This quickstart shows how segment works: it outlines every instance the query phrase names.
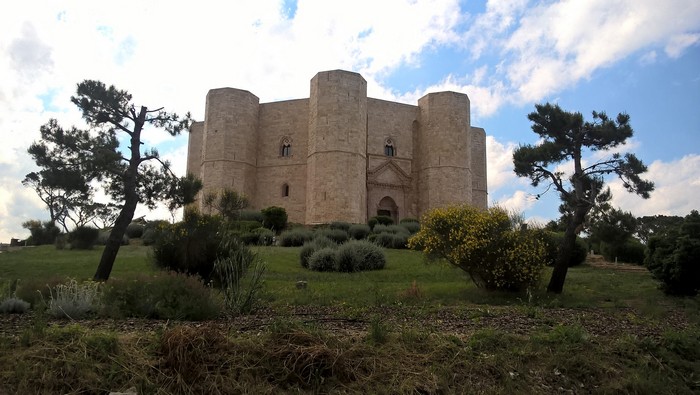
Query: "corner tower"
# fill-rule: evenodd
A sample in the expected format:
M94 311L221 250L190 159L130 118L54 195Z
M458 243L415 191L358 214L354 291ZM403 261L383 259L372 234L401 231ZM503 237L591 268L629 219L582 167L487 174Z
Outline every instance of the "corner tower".
M418 196L419 216L433 208L456 203L472 203L472 192L470 124L470 102L467 95L454 92L429 93L419 100L419 126L417 140L418 166Z
M204 187L203 192L215 191L225 188L230 188L248 197L251 201L255 198L257 133L258 125L259 98L247 91L231 88L212 89L207 93L204 127L203 131L201 176Z
M357 73L339 70L319 72L311 81L309 105L309 119L306 202L306 224L326 223L335 220L353 223L364 223L367 219L367 164L366 160L367 144L367 84L363 77Z

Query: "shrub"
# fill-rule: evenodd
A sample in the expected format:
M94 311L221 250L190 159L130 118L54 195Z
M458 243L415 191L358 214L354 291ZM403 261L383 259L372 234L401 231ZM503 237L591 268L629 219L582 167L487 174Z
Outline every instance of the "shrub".
M27 278L18 282L15 292L16 297L30 303L32 307L36 308L39 305L44 303L50 299L52 293L55 293L55 290L58 285L63 283L67 280L62 277L55 276L47 279Z
M336 257L335 250L331 247L325 247L327 248L322 248L316 251L309 257L308 261L308 265L309 269L316 271L334 271L336 267Z
M349 236L355 240L359 240L366 239L369 234L370 234L371 230L369 226L364 224L354 224L349 227L348 232Z
M234 221L228 221L227 226L228 224L228 229L234 231L238 231L242 233L250 232L258 228L262 227L262 223L257 221L247 220L238 220Z
M333 241L325 237L317 237L311 241L304 243L300 251L300 262L301 266L305 268L309 268L308 260L311 255L318 250L329 247L335 247L337 244Z
M483 287L487 289L521 290L534 285L539 282L545 256L544 242L538 237L536 232L525 230L512 230L510 217L505 210L495 207L488 210L481 210L468 205L462 205L435 209L431 210L424 216L420 231L409 240L409 247L422 249L431 260L442 259L468 273L477 287Z
M410 235L417 233L420 229L420 224L416 221L408 221L406 222L401 222L399 226L405 229Z
M182 221L175 224L168 224L159 228L156 238L156 242L153 246L152 255L155 265L160 268L193 275L198 275L207 281L212 273L215 259L225 252L219 249L224 233L220 230L222 226L222 220L216 216L204 215L192 210L187 210Z
M407 248L407 246L409 235L408 233L398 233L396 234L388 232L381 232L383 233L373 234L369 236L368 240L382 247L394 249L402 249Z
M140 318L196 320L203 320L215 318L220 314L221 308L211 294L211 290L195 277L173 272L165 272L152 276L139 276L126 279L113 278L105 284L103 292L103 314L117 318L135 317Z
M406 218L402 218L399 222L399 224L415 223L419 223L419 220L415 218L407 217Z
M263 226L276 232L280 232L286 227L288 216L285 209L281 207L271 206L261 210L263 217Z
M253 311L258 300L258 295L262 287L262 277L265 271L266 267L249 248L236 239L230 239L225 241L223 246L228 252L225 257L217 260L214 266L215 279L223 294L226 307L230 310L239 314ZM265 229L268 233L272 234L271 230Z
M142 237L145 230L145 226L142 224L134 222L133 222L128 225L125 233L130 239L133 238L140 238Z
M372 231L374 228L378 223L378 221L376 217L371 217L368 221L368 226L369 226Z
M380 224L376 224L372 229L372 233L378 234L383 233L388 233L388 226L386 225Z
M665 293L670 295L689 296L697 295L700 290L700 213L694 209L689 215L685 217L680 225L669 230L661 235L651 237L647 245L648 251L645 263L655 278L663 282L661 287Z
M279 241L280 245L285 247L302 246L304 243L313 239L314 235L313 231L305 228L296 228L282 232L279 237Z
M394 222L392 218L388 216L379 215L375 217L378 223L378 224L387 225L387 226L390 225L394 224Z
M259 223L262 224L264 220L264 216L263 216L262 212L261 212L257 210L241 210L239 218L243 221L254 221Z
M99 231L98 238L96 244L103 245L105 245L109 237L111 230L101 230L103 231ZM127 235L126 234L122 236L122 241L121 245L128 245L129 243L129 239Z
M320 229L316 230L314 234L314 238L321 237L325 237L333 241L337 244L341 244L347 241L349 237L348 233L341 229L331 229L327 228L325 229Z
M15 297L11 297L3 300L0 304L0 313L5 314L22 314L27 312L30 307L30 303L22 300Z
M97 311L99 299L99 283L91 282L79 283L75 280L70 280L66 283L57 285L54 292L50 293L50 298L48 306L48 314L56 318L82 319L89 313Z
M265 228L258 228L251 231L241 234L240 239L247 245L256 245L267 246L272 245L274 237L274 233L272 230Z
M93 249L98 240L99 234L99 230L95 228L87 226L80 226L68 234L68 241L70 244L70 248L73 249L88 250Z
M155 229L149 228L150 229L145 229L141 238L143 246L150 246L154 244L156 242L157 232Z
M386 263L386 258L383 250L373 243L366 241L350 241L338 247L336 255L336 263L335 270L342 272L350 272L370 270L378 270L383 269Z
M51 221L43 222L36 220L30 220L23 223L22 227L29 230L31 235L27 241L27 244L32 245L43 245L54 244L56 238L61 232L59 228Z
M339 229L348 232L350 228L351 224L344 222L340 221L330 222L329 227L331 229Z
M544 241L545 253L545 261L548 266L553 266L557 258L559 247L563 241L564 237L564 232L554 232L536 229L537 230L532 230ZM585 241L577 236L576 241L569 265L571 267L582 264L585 260L588 253L588 247Z
M645 246L638 240L634 238L630 238L621 244L610 244L602 241L600 245L601 252L606 260L613 262L616 261L641 265L644 263L645 253Z

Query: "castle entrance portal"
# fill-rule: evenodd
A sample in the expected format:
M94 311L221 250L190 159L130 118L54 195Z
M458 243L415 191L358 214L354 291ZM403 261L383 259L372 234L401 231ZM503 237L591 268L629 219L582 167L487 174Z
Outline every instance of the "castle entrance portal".
M398 223L398 207L395 202L391 197L387 196L382 198L379 203L377 207L377 215L381 215L391 217L394 223Z

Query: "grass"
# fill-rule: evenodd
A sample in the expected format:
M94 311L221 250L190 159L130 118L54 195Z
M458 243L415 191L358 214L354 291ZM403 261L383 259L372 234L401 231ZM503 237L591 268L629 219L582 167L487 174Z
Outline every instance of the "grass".
M264 287L265 314L275 314L264 326L236 333L236 320L191 325L162 322L153 331L99 330L68 323L47 324L45 315L35 314L17 334L0 334L0 393L103 393L134 388L140 393L529 393L697 393L700 389L700 298L671 298L663 295L647 271L625 272L582 265L569 270L564 293L552 296L544 292L545 283L531 294L489 292L476 288L461 271L442 264L426 264L421 254L404 250L388 250L385 270L357 273L316 273L300 267L299 248L259 247L256 252L268 264ZM33 282L54 281L56 277L91 279L102 250L65 251L46 246L0 254L0 286L14 279ZM342 318L358 318L361 324L342 334L331 325L328 330L288 313L298 307L330 306ZM131 245L121 248L111 276L121 278L157 271L149 262L147 246ZM306 288L297 288L296 281L306 281ZM502 326L517 321L525 322L521 325Z

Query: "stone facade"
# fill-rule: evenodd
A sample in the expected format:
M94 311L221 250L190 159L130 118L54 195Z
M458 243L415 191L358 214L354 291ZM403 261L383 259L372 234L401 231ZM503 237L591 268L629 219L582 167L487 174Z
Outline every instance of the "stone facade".
M406 217L418 218L429 209L452 203L468 203L484 209L487 204L485 130L470 126L470 101L466 95L453 92L430 93L420 99L416 106L368 98L366 82L358 73L337 70L318 73L311 81L310 98L259 104L259 98L247 91L230 88L209 90L206 100L205 120L192 125L189 138L187 170L203 180L203 193L229 187L247 196L254 210L276 205L285 208L291 222L314 224L342 221L365 224L368 218L379 214L390 215L397 221Z

